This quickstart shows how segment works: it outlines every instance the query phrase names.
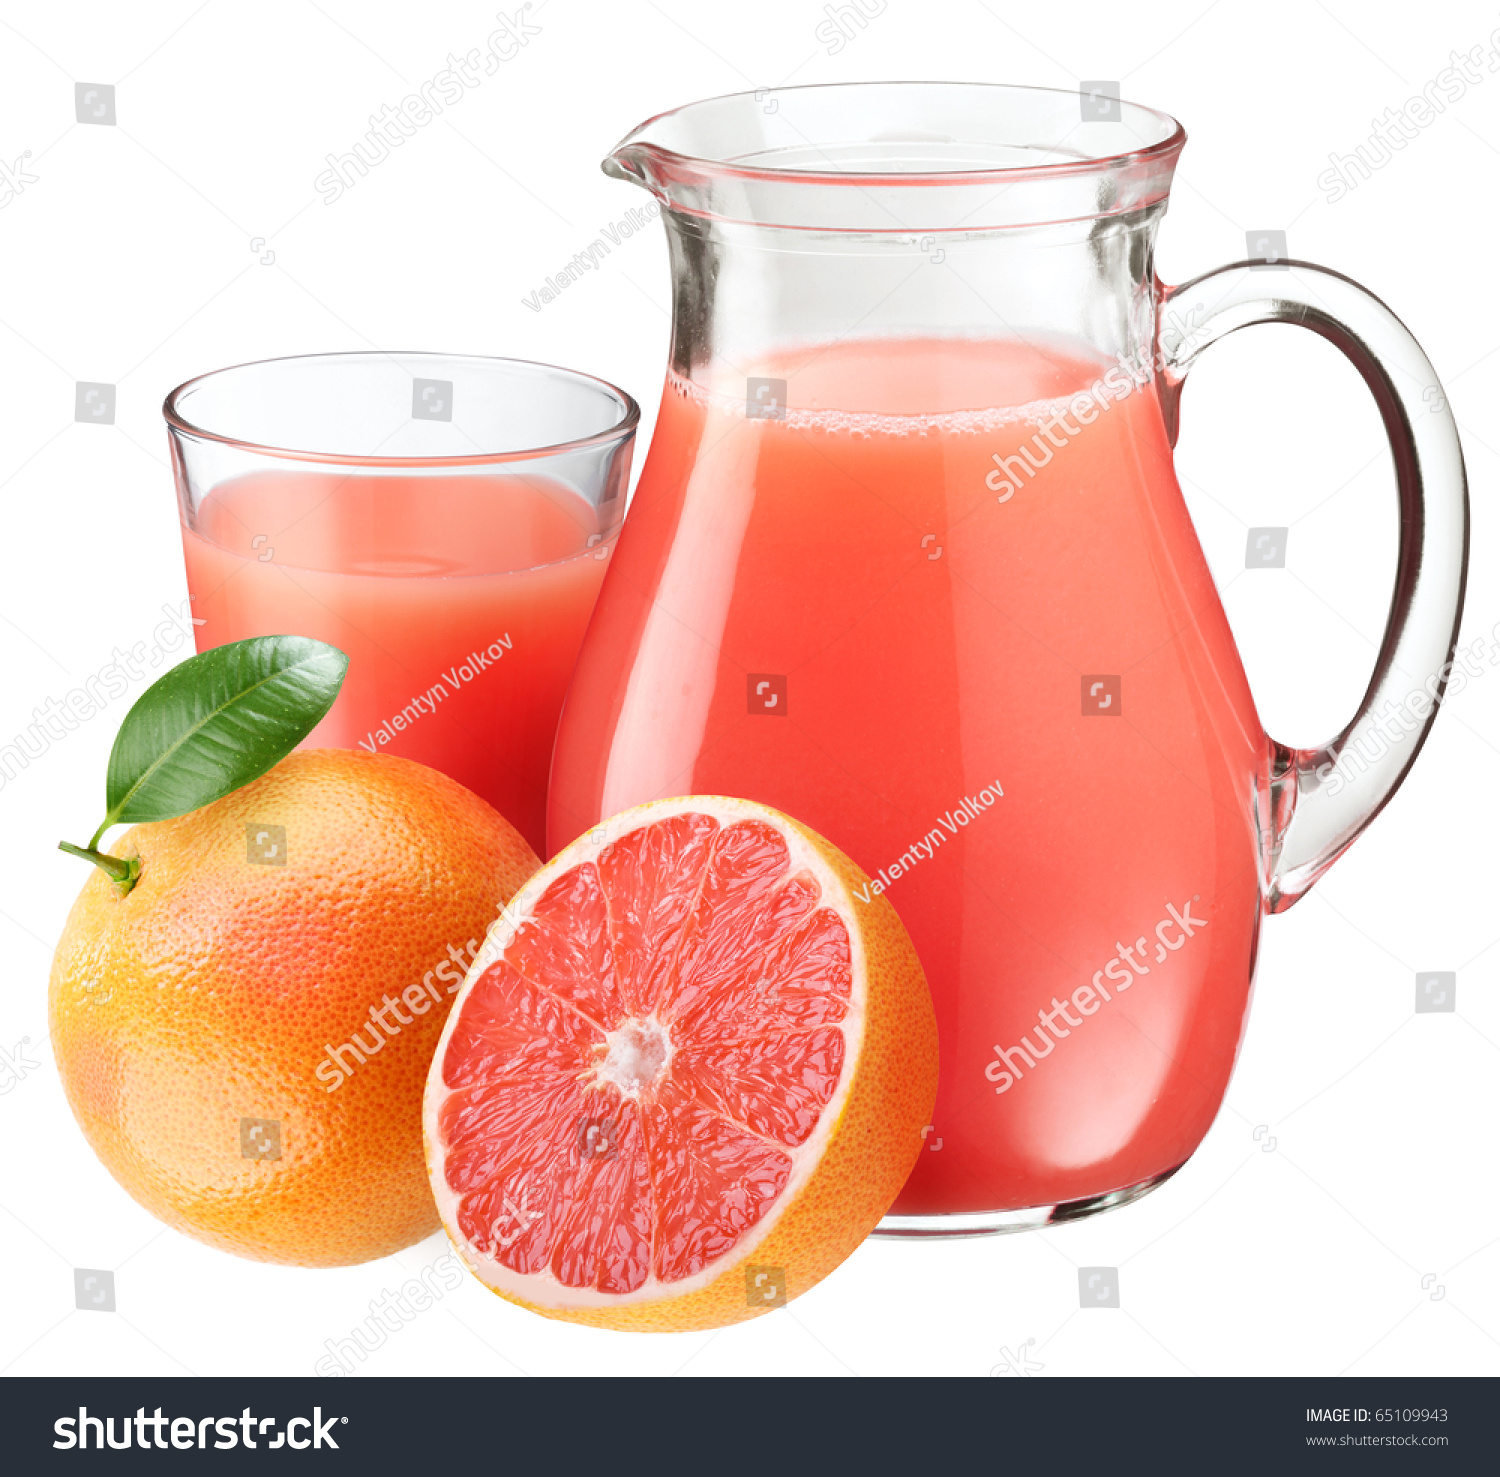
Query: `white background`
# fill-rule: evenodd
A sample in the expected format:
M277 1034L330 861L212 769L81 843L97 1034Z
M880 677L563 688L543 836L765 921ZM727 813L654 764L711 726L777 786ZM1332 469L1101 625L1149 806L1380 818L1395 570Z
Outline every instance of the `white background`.
M832 50L821 3L547 0L527 13L540 35L330 206L312 180L391 105L494 30L495 4L189 0L180 4L0 4L0 159L36 176L0 207L0 742L151 629L186 591L159 404L169 387L208 368L278 354L380 346L514 355L578 366L628 387L651 415L664 364L669 301L661 226L642 232L540 314L520 301L644 196L599 174L601 155L646 116L693 99L760 86L897 77L1008 81L1066 87L1101 77L1184 120L1189 136L1157 262L1169 282L1244 256L1246 230L1285 229L1292 256L1331 265L1371 287L1409 324L1437 366L1461 423L1475 509L1465 641L1494 639L1500 316L1493 281L1500 157L1500 70L1495 69L1347 198L1328 204L1316 178L1463 51L1490 42L1500 16L1483 4L1125 5L892 0ZM789 1310L714 1335L622 1336L551 1323L499 1301L471 1281L392 1335L364 1368L378 1373L990 1373L1023 1349L1038 1373L1500 1373L1500 1239L1496 1239L1500 936L1494 839L1500 805L1500 664L1450 701L1402 793L1309 898L1265 927L1256 1001L1227 1106L1177 1179L1136 1206L1056 1231L967 1244L869 1245ZM319 1273L239 1262L163 1229L113 1184L73 1126L46 1043L46 973L83 866L52 848L93 830L120 704L76 729L0 791L0 1048L28 1040L41 1068L0 1081L0 1370L38 1373L307 1373L380 1294L442 1253L438 1237L386 1263ZM1326 740L1353 711L1378 646L1395 562L1394 488L1376 414L1354 372L1312 334L1258 327L1211 351L1186 391L1179 471L1269 730L1294 745ZM1457 970L1457 1012L1414 1015L1415 971ZM1121 1310L1079 1310L1077 1266L1118 1266ZM115 1271L118 1313L74 1310L73 1267ZM1286 570L1245 570L1247 528L1290 526ZM117 127L75 123L74 82L116 85ZM78 380L118 385L114 425L74 423Z

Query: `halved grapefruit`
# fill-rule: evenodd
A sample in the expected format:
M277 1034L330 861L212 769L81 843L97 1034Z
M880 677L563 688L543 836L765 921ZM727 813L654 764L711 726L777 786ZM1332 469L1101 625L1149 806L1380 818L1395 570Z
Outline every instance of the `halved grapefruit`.
M429 1174L446 1231L473 1272L496 1293L550 1317L620 1329L668 1331L722 1326L776 1308L816 1283L854 1250L888 1208L914 1165L935 1098L938 1063L936 1023L921 966L895 910L847 856L781 812L743 800L703 796L653 802L622 813L570 844L523 888L495 926L456 1000L428 1076L423 1115Z

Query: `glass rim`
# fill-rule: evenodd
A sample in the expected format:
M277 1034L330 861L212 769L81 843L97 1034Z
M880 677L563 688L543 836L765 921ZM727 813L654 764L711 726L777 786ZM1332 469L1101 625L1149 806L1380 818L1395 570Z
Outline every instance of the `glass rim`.
M637 431L641 413L635 398L613 383L583 371L544 362L505 356L452 353L437 351L347 350L267 357L225 366L199 374L175 386L163 400L162 413L170 432L197 440L215 443L266 456L351 467L449 467L493 465L535 460L623 440ZM327 452L274 445L233 436L192 422L179 406L182 399L207 381L255 367L322 361L328 362L383 358L395 361L418 360L429 364L469 362L520 367L528 371L544 371L603 389L619 402L621 414L612 425L596 433L557 442L502 451L444 455L397 456Z
M1119 170L1177 154L1186 142L1186 130L1178 120L1162 110L1120 98L1120 106L1153 118L1163 130L1163 138L1137 148L1040 163L995 167L936 169L827 170L742 163L734 159L679 152L646 136L669 119L678 119L708 105L744 98L758 101L769 94L854 91L871 93L892 88L979 89L995 93L1028 94L1077 100L1080 90L1007 83L938 81L918 79L801 84L794 87L737 91L691 102L653 115L628 133L605 160L606 166L631 149L643 149L679 168L719 178L854 187L929 183L1006 184Z

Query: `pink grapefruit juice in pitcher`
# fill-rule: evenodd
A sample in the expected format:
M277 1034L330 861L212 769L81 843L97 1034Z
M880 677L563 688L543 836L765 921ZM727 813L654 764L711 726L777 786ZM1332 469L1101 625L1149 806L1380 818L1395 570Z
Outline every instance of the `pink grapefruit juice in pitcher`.
M1259 887L1249 797L1263 781L1267 754L1225 619L1180 499L1166 521L1153 516L1153 486L1172 471L1159 406L1111 364L1016 343L891 340L836 345L795 375L799 408L760 420L674 379L664 398L657 440L691 452L691 473L653 459L631 516L619 581L594 626L568 718L568 739L616 724L638 737L589 774L560 751L553 815L612 813L655 789L754 795L837 839L891 896L922 954L944 1034L944 1070L933 1135L897 1211L986 1211L998 1192L1015 1205L1086 1194L1099 1175L1129 1185L1187 1157L1215 1113L1234 1055L1250 977ZM622 693L595 669L628 669L636 656L638 685ZM669 545L685 552L651 583L648 561ZM1196 920L1183 930L1154 930L1176 908ZM710 642L700 590L716 595ZM1204 686L1229 697L1222 711L1202 699ZM792 365L769 365L763 379L793 377ZM1109 690L1092 696L1081 680L1096 673ZM1161 583L1163 565L1182 567L1185 578ZM673 697L671 724L651 720Z

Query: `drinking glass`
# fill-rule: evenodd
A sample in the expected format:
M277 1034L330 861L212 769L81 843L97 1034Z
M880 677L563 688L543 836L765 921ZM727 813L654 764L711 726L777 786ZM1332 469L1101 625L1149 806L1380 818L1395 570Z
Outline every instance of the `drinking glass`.
M639 410L630 395L590 375L521 360L417 353L355 352L273 359L215 371L176 387L165 402L198 650L261 634L298 634L330 642L351 659L340 697L305 746L357 748L416 760L441 770L487 799L543 853L548 772L559 711L621 520Z

